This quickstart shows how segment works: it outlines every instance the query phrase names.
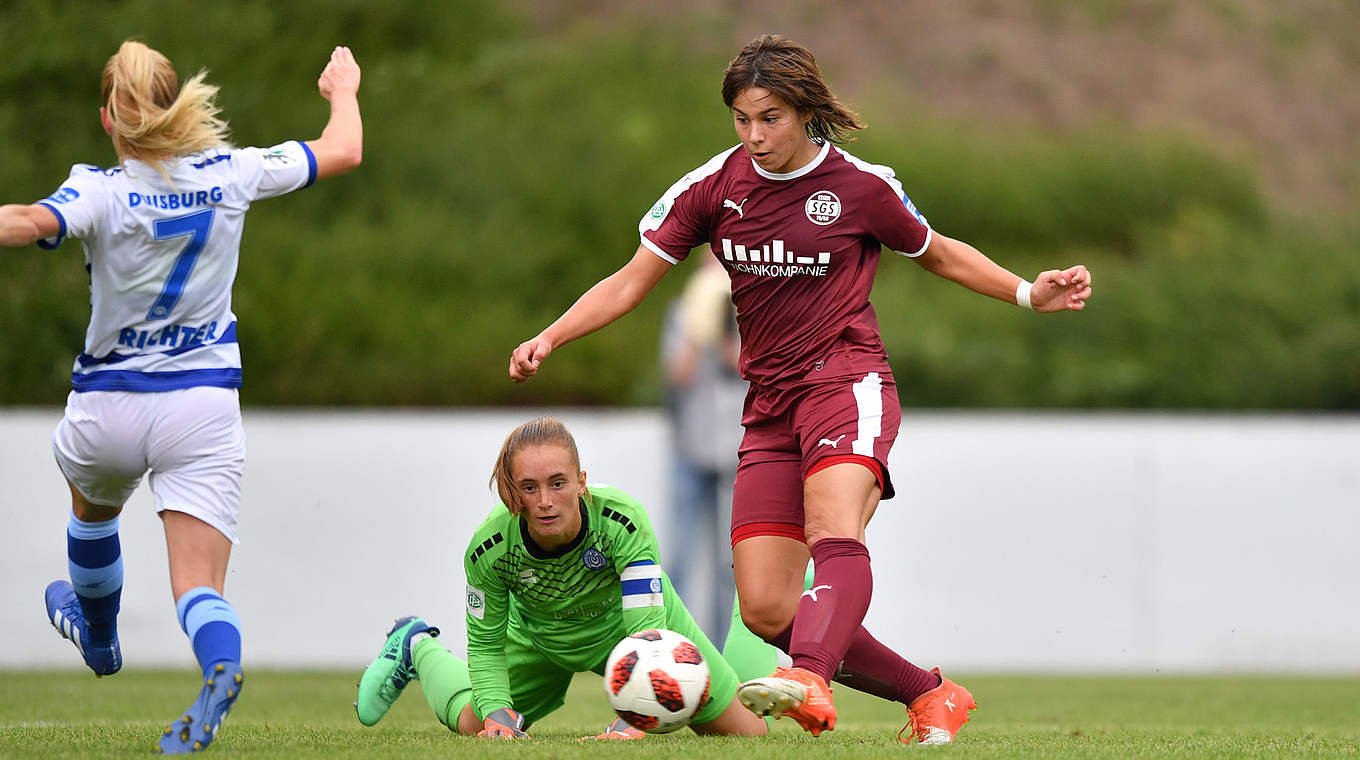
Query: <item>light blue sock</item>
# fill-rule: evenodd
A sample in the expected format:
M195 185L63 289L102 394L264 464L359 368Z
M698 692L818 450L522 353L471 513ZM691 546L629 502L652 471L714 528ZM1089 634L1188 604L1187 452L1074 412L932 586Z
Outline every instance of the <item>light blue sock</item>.
M234 608L213 589L205 586L192 589L181 596L177 603L177 613L181 627L189 637L196 657L206 677L213 665L220 662L239 663L241 658L241 627L239 618Z
M72 513L68 526L68 567L71 580L86 623L89 640L94 644L108 644L116 638L116 620L120 607L121 591L123 584L123 565L118 531L119 523L118 518L103 522L87 522L79 519Z

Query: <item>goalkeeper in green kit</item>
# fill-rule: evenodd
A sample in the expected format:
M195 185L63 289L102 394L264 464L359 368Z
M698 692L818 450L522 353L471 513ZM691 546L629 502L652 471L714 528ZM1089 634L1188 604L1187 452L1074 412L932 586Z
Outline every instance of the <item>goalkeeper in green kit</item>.
M693 640L711 667L710 699L700 707L690 726L698 734L762 735L767 724L735 700L739 678L692 619L661 569L657 541L643 505L617 488L587 485L573 437L559 421L545 416L520 425L505 439L491 477L502 501L476 531L465 554L468 654L466 663L435 639L439 631L418 617L401 618L391 630L382 650L360 680L356 707L361 723L376 725L410 680L418 680L435 717L455 732L483 737L526 738L528 727L562 705L573 675L587 670L602 675L607 656L619 639L649 627L671 629ZM635 739L645 735L618 718L596 739Z

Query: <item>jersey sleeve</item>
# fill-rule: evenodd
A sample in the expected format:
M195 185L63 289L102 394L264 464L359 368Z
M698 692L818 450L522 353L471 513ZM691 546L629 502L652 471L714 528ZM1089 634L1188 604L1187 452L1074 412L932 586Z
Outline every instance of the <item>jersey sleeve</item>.
M238 178L247 197L251 201L276 197L310 185L315 181L317 173L316 160L310 148L302 141L288 141L269 148L248 147L234 151L239 160L238 167Z
M883 166L866 164L861 167L878 177L881 182L873 182L870 201L867 205L866 232L895 252L910 258L916 257L924 253L930 242L932 232L925 217L912 202L890 168Z
M720 207L721 201L713 200L715 182L710 179L720 172L727 159L738 148L734 147L714 157L702 166L690 172L671 186L642 218L638 225L641 243L661 258L673 264L685 259L690 250L708 241L708 228L712 221L712 210Z
M512 707L505 642L509 616L510 596L508 588L492 569L493 556L499 556L501 552L476 551L490 541L492 549L503 542L503 535L487 522L474 536L465 555L464 564L467 581L466 596L466 619L468 666L474 697L474 707L480 719L502 707Z
M73 166L68 178L53 194L37 202L55 214L59 222L59 231L56 237L37 241L39 246L46 249L56 249L67 236L81 239L90 237L104 220L108 208L107 197L107 186L102 180L105 171L93 166L78 164Z
M618 502L614 508L607 507L603 517L620 525L613 560L620 578L622 611L625 635L651 628L665 628L665 601L658 543L650 519L641 504L627 496Z

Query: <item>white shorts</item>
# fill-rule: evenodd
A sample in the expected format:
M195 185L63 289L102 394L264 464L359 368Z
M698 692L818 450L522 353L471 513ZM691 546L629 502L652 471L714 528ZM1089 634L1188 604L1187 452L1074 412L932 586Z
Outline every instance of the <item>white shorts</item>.
M70 392L64 416L53 434L53 448L58 464L68 481L92 504L123 507L148 470L158 509L187 513L214 527L234 544L239 542L236 533L245 450L245 438L236 388L194 387L166 392L138 393L115 391Z

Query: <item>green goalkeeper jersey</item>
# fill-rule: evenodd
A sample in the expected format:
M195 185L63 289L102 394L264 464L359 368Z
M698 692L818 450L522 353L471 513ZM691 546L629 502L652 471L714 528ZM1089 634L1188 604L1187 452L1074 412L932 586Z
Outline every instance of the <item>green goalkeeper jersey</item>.
M582 530L574 542L550 554L532 542L522 520L500 503L474 534L465 556L468 652L468 664L474 694L481 714L511 705L505 643L508 627L516 627L544 657L565 670L601 672L607 655L622 637L640 630L666 627L666 608L674 593L663 585L658 546L651 523L642 505L624 492L608 486L590 486L590 500L581 500Z

